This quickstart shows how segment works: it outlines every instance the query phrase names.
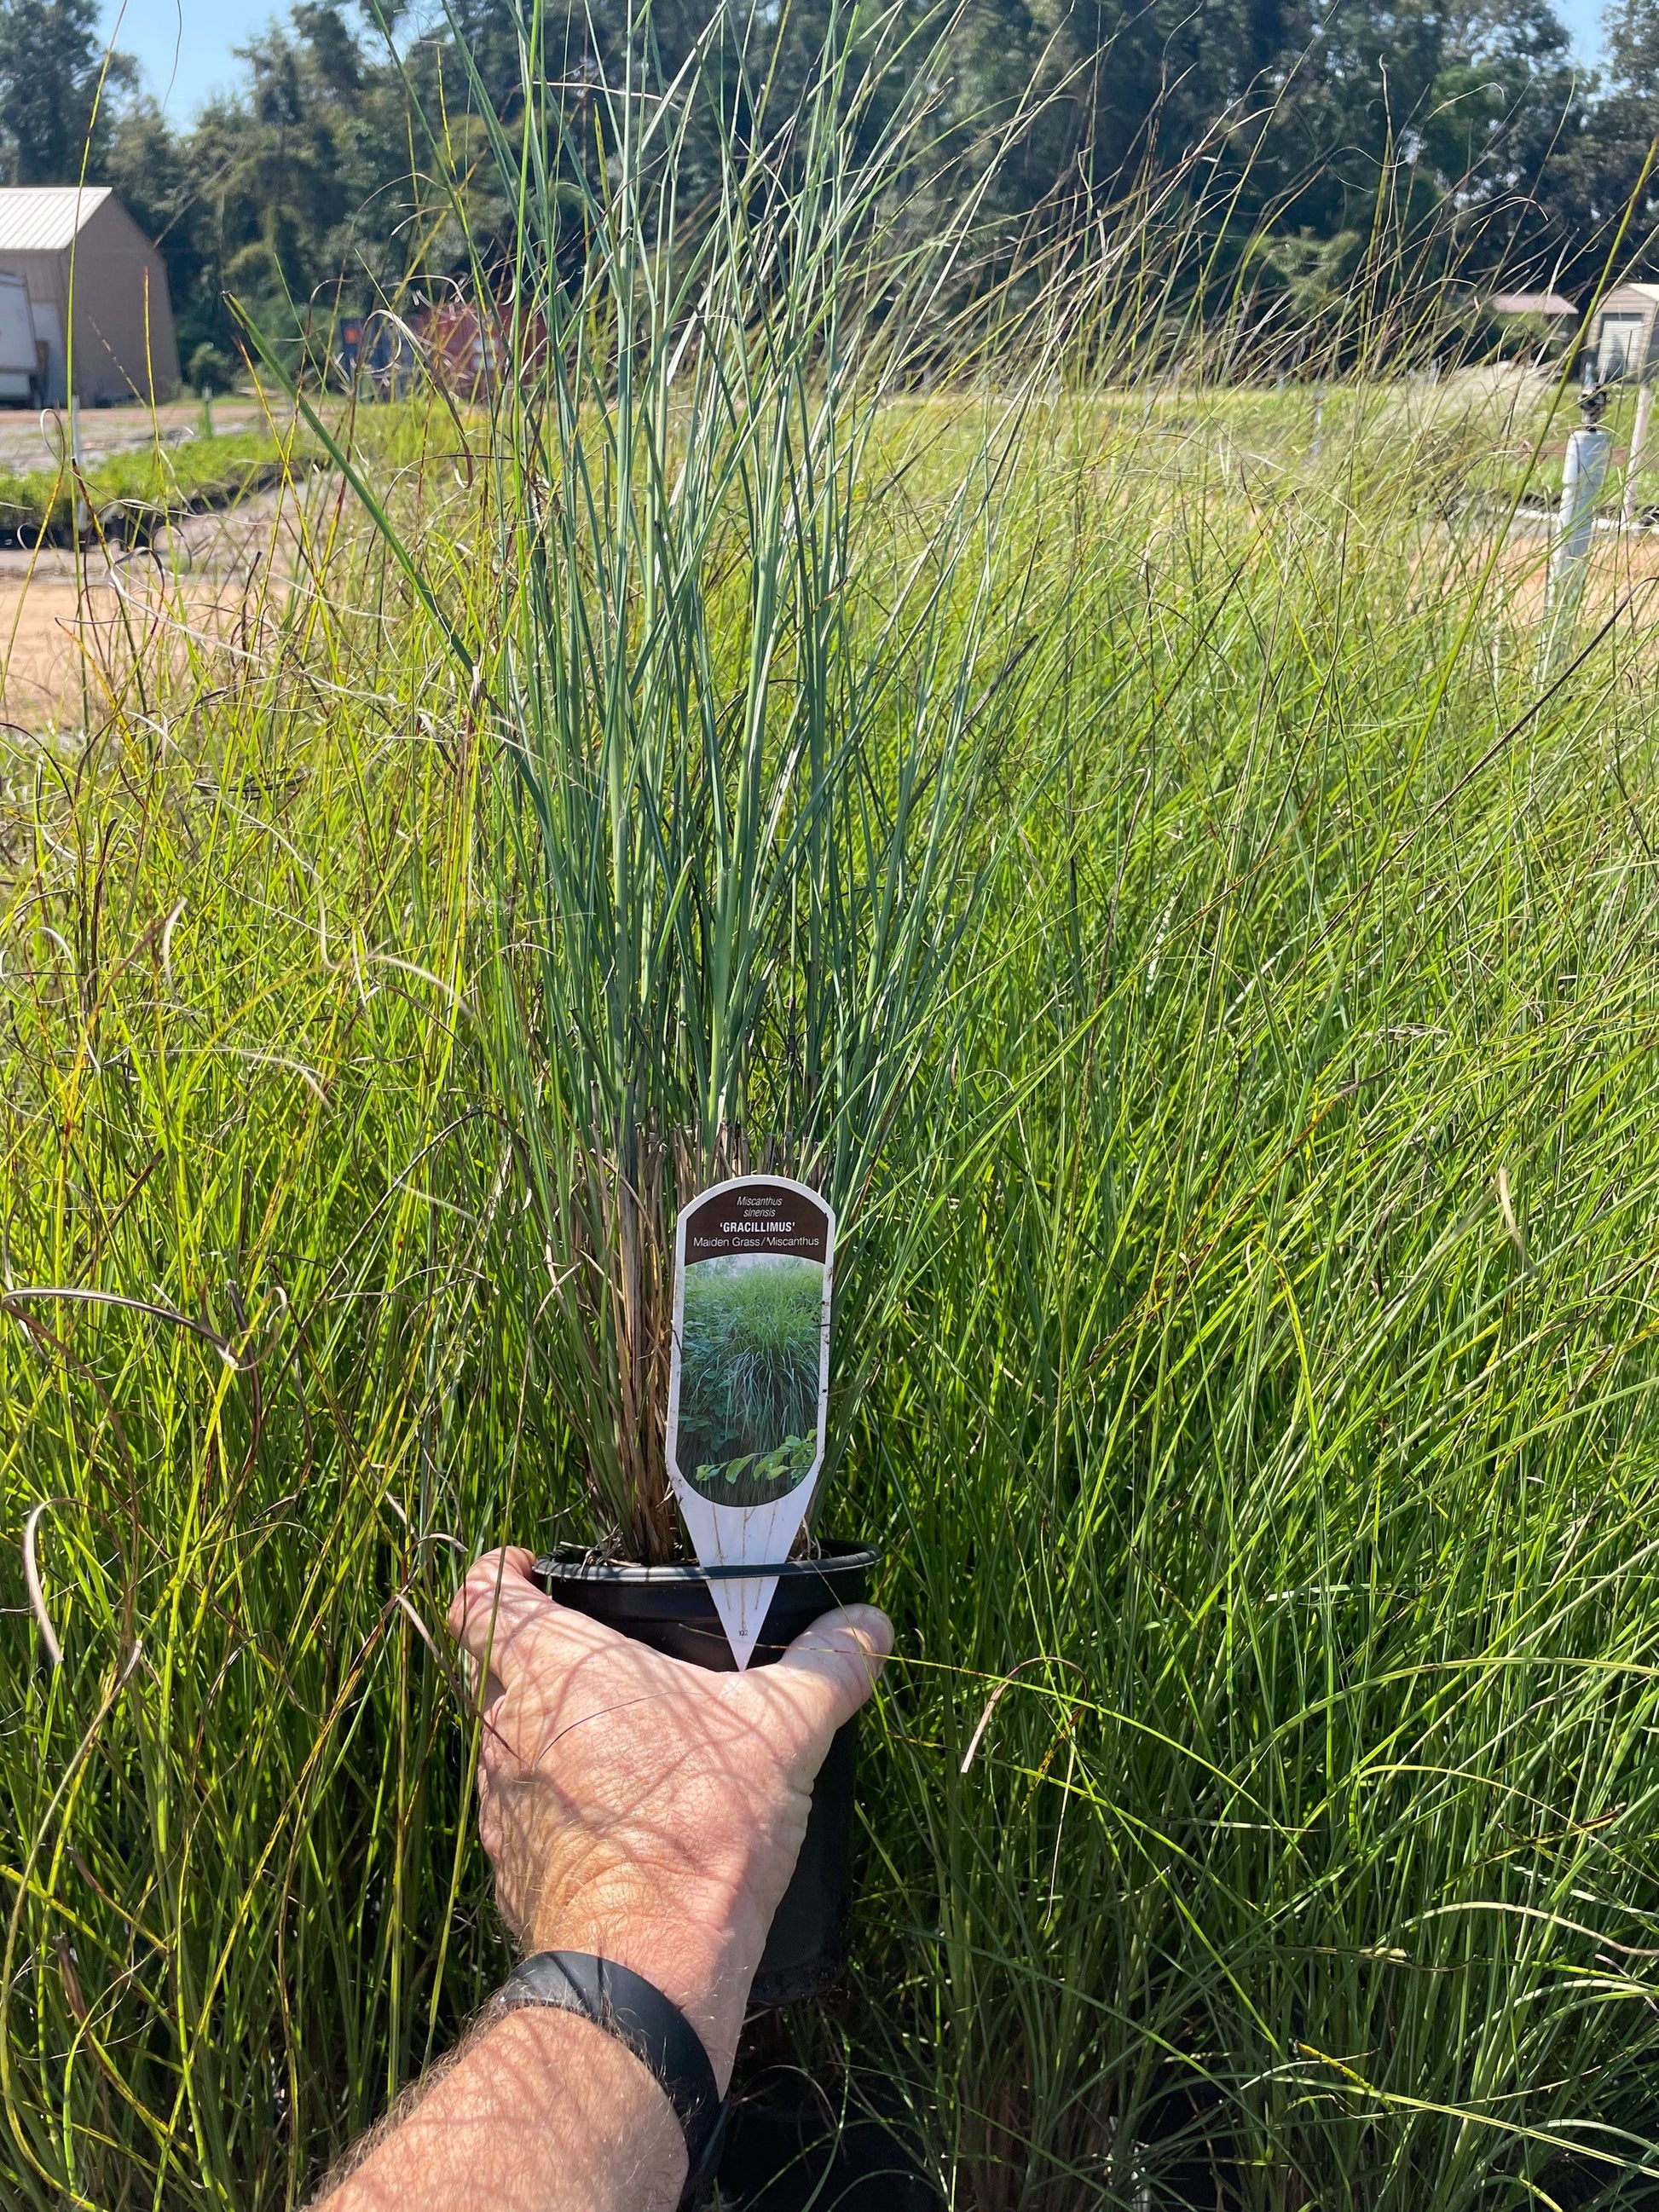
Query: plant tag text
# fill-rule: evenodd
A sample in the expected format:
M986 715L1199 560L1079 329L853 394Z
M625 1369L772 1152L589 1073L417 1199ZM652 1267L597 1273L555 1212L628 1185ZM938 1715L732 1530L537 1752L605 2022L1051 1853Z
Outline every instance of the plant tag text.
M677 1229L672 1345L666 1444L669 1474L699 1562L709 1574L710 1590L739 1669L746 1668L769 1610L778 1577L719 1571L784 1563L808 1510L824 1457L835 1216L818 1194L785 1177L761 1175L733 1179L702 1194L681 1211Z

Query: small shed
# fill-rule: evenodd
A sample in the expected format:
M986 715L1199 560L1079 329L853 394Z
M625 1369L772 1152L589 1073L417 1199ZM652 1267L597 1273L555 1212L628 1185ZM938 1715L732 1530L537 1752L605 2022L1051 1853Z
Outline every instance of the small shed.
M106 185L0 188L0 272L21 276L27 285L37 337L46 343L48 355L46 403L62 406L72 392L83 405L165 399L177 390L179 380L177 343L165 265L159 252Z
M1656 321L1659 319L1659 284L1630 282L1613 288L1605 295L1589 325L1586 349L1598 382L1605 382L1618 375L1631 382L1646 383L1659 372L1659 345L1656 345Z
M1536 335L1541 356L1558 351L1570 336L1578 312L1573 302L1563 295L1553 291L1498 293L1490 301L1491 312L1506 323L1515 324Z

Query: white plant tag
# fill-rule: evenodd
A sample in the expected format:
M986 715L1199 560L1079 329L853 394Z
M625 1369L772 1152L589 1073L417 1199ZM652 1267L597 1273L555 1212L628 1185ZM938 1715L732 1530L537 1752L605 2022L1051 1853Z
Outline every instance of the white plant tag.
M681 1211L677 1230L672 1344L666 1447L670 1478L699 1562L706 1569L784 1563L808 1510L824 1456L835 1216L823 1199L802 1184L773 1175L732 1179L702 1194ZM708 1584L739 1669L746 1668L775 1589L777 1577L714 1573Z

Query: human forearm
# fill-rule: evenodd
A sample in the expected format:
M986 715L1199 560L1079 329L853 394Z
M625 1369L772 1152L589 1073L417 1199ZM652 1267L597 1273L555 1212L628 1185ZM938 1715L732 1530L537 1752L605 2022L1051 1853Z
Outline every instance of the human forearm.
M343 2182L320 2201L328 2212L666 2212L677 2203L687 2172L684 2137L666 2097L641 2063L617 2039L568 2013L538 2008L514 2010L478 2033L409 2111L381 2134Z
M702 2046L689 2096L684 2050L665 2069L702 2156L710 2099L704 2057L718 2096L726 2090L750 1984L807 1824L812 1781L835 1733L862 1704L891 1641L890 1624L870 1607L852 1607L819 1620L772 1666L727 1676L682 1664L554 1604L529 1581L530 1554L510 1551L477 1563L457 1597L451 1620L485 1687L478 1778L481 1838L495 1869L497 1904L526 1952L567 1951L643 1978ZM499 2017L405 2109L390 2116L323 2203L330 2212L672 2212L688 2173L687 2141L667 2092L626 2045L591 2022L538 2006Z

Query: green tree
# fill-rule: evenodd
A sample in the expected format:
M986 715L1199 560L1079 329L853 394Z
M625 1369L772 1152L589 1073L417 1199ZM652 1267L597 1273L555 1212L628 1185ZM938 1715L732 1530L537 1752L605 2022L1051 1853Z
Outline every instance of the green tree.
M0 173L13 185L70 183L81 178L84 160L94 178L106 143L113 96L131 88L137 75L130 58L105 52L98 35L96 0L0 0Z
M1063 253L1110 197L1147 180L1196 247L1217 301L1243 302L1289 366L1319 333L1340 332L1379 259L1431 289L1455 271L1472 297L1500 268L1516 283L1583 266L1638 177L1659 94L1659 0L1619 0L1607 87L1576 81L1551 0L963 0L942 58L924 21L925 0L842 20L890 47L893 98L925 56L936 79L940 140L927 192L942 198L975 186L1001 229L976 274L988 282L1033 235ZM222 362L236 337L229 297L292 343L340 311L408 303L470 273L467 245L434 179L410 88L453 149L481 132L480 107L522 127L519 0L462 0L417 36L393 0L302 0L243 48L244 81L180 134L149 102L126 97L102 118L91 173L112 182L167 256L185 359L207 346ZM547 0L542 65L568 128L547 160L569 172L570 251L582 251L575 167L603 160L607 119L596 81L618 82L631 36L635 64L667 84L694 45L713 46L711 112L696 124L713 179L720 137L763 143L765 162L788 164L788 125L819 54L833 0L655 0L647 19L628 0ZM16 180L76 173L98 76L91 0L0 0L0 105ZM472 240L497 266L511 243L512 210L481 183L467 205ZM878 137L885 118L875 103L862 128Z
M1659 174L1655 173L1656 138L1659 138L1659 6L1655 0L1617 0L1604 17L1608 58L1604 79L1589 86L1543 168L1540 198L1552 221L1562 281L1586 300L1610 279L1625 273L1650 277L1659 268Z

